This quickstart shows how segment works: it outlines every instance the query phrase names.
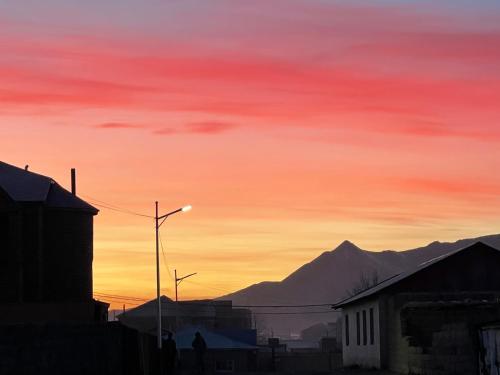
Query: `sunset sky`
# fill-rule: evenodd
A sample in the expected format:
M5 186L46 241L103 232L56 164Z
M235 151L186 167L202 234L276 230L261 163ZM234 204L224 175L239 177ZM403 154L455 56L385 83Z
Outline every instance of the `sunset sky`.
M82 1L54 0L0 1L0 160L50 176L69 188L70 167L77 168L78 195L92 203L102 203L153 216L155 199L163 213L191 203L194 210L168 218L161 232L168 267L182 274L199 272L180 287L180 299L218 296L263 280L278 280L347 238L366 250L403 249L420 246L435 240L446 241L500 232L500 3L496 1L344 1L310 0L253 1L130 0ZM155 296L154 220L98 207L102 210L95 219L94 288L96 292L149 298ZM162 292L172 297L173 282L162 259Z

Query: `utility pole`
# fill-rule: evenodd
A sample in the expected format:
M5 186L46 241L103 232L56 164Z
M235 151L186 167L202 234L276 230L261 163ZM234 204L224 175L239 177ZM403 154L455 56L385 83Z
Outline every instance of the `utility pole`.
M157 346L160 351L162 348L162 318L161 311L160 288L160 278L159 255L159 229L160 227L168 217L179 212L185 212L191 210L192 207L189 205L170 212L164 215L159 216L158 209L158 200L155 203L155 225L156 259L156 278L157 300Z
M155 237L156 243L156 278L157 300L157 345L158 349L162 350L162 326L161 328L162 322L161 311L160 288L160 279L159 256L159 228L158 205L158 200L155 203Z
M178 285L185 279L192 276L196 275L198 273L192 273L183 277L177 277L177 271L175 268L174 272L175 280L175 301L178 302Z

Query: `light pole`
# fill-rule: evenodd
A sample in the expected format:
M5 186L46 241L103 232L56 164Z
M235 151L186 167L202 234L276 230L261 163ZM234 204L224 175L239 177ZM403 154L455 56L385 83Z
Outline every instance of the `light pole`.
M160 216L158 214L158 200L155 203L155 218L156 240L156 273L157 295L157 341L158 349L161 350L162 346L162 329L161 324L162 324L160 292L160 278L159 255L159 229L160 227L168 217L179 212L185 212L191 210L192 207L189 205L170 212L164 215Z
M175 268L174 272L175 280L175 301L178 302L178 285L185 279L192 276L196 275L198 273L192 273L187 275L183 277L177 277L177 271Z

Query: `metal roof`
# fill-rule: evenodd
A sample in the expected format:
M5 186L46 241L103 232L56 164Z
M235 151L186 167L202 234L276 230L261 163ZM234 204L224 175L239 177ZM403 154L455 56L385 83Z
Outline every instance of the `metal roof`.
M207 349L214 349L235 350L233 349L248 350L257 349L257 347L228 337L208 330L203 327L189 326L191 327L186 327L178 331L175 335L176 344L178 349L192 349L192 341L194 340L196 332L200 332L207 345ZM167 335L162 337L166 339Z
M380 293L384 290L417 273L441 261L457 254L463 251L479 247L485 247L496 251L500 251L497 249L485 244L482 242L478 242L470 246L465 247L437 257L422 263L413 269L400 273L388 278L376 285L351 297L343 300L333 305L333 308L337 309L342 307L376 295Z
M99 211L96 208L74 195L62 187L49 177L45 176L22 169L0 161L0 189L4 191L14 202L39 202L44 203L47 207L88 211L95 214Z

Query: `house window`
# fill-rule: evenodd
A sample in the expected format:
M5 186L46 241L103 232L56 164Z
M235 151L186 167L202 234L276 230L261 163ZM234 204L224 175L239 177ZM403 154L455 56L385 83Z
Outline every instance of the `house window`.
M369 312L370 316L369 318L370 320L370 344L373 345L374 343L374 313L373 308L370 308Z
M218 372L234 372L234 360L216 360L215 363L215 371Z
M359 346L361 344L360 337L360 311L356 312L356 319L357 337L357 345Z
M363 310L362 313L363 334L363 345L367 345L367 321L366 310Z
M349 339L350 335L349 330L349 317L347 313L345 316L345 340L346 346L349 346Z

